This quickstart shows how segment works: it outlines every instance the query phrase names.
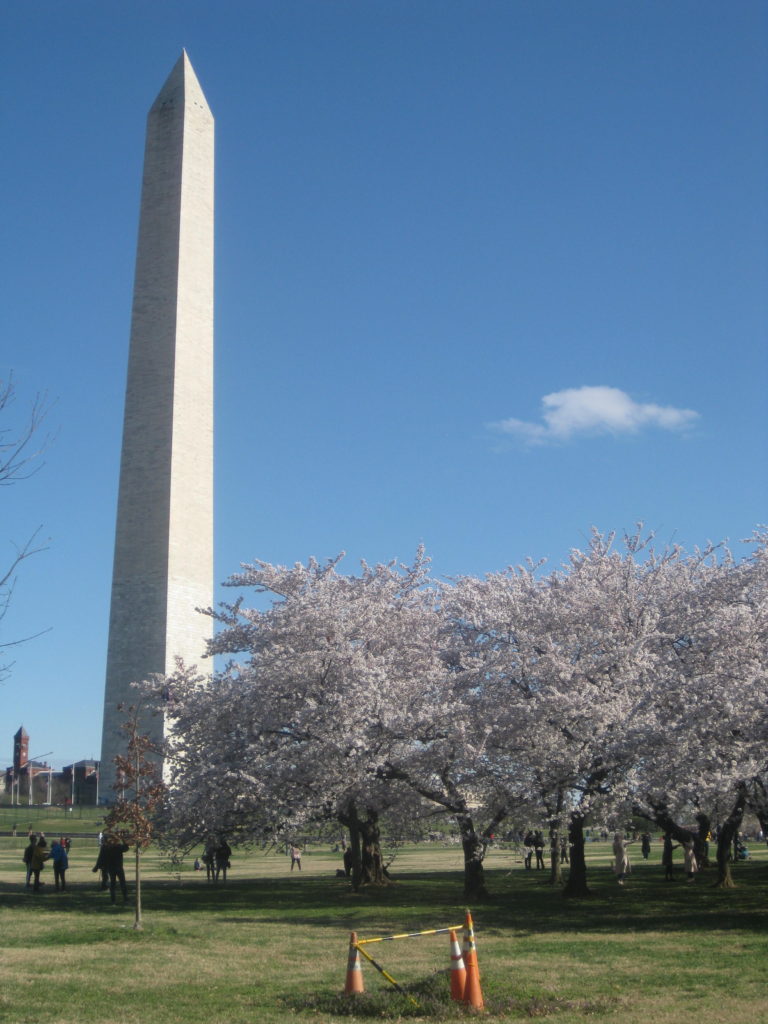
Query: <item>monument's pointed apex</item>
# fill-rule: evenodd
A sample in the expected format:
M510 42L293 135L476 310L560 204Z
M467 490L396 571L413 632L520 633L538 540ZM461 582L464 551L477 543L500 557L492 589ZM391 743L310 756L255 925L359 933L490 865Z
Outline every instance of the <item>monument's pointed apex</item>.
M150 113L165 107L177 107L181 108L186 100L193 99L197 103L207 109L208 105L192 64L185 49L182 49L181 54L152 105Z

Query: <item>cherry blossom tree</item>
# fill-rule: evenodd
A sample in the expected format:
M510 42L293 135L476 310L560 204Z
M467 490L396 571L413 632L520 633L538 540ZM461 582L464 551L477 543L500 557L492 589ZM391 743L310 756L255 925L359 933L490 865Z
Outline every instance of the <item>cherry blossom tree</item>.
M452 610L457 625L472 642L473 650L464 662L494 713L488 748L497 765L504 764L519 799L523 786L533 813L544 811L549 825L553 879L559 878L558 856L560 835L566 815L572 857L566 889L568 895L588 894L584 853L584 826L589 814L622 825L629 815L636 784L640 745L652 732L647 723L658 713L652 698L663 655L662 615L684 556L677 548L656 554L640 529L617 546L614 536L593 532L587 551L573 550L566 566L540 579L540 566L530 565L487 576L484 580L469 578L458 581Z
M467 895L484 892L483 860L490 837L507 818L545 823L550 835L552 881L560 882L559 845L567 830L572 852L565 893L588 894L583 831L588 818L619 829L638 811L686 840L692 815L702 835L716 821L727 841L749 800L762 807L766 777L766 537L757 535L755 556L737 565L726 551L711 546L688 555L675 546L658 551L640 527L620 540L594 530L586 550L574 550L565 565L545 575L541 563L438 585L431 581L422 549L411 566L364 564L356 577L338 572L339 559L283 567L257 561L230 579L227 585L254 592L264 607L246 607L244 596L213 613L221 628L209 651L232 660L209 681L181 667L166 687L166 712L172 727L170 820L178 837L227 832L235 838L268 841L332 820L349 828L355 857L354 884L383 880L379 833L381 815L417 815L424 800L457 823L463 845Z
M701 857L705 856L707 832L718 822L717 884L724 887L731 886L730 852L751 793L757 795L766 763L768 688L764 653L768 639L768 614L765 536L755 535L756 549L752 557L737 565L728 551L718 552L714 549L695 554L679 564L675 591L666 606L658 629L664 657L653 696L655 714L646 719L647 732L641 743L645 752L637 792L637 809L681 841L694 837ZM696 818L697 829L681 828L678 822L686 816Z
M446 585L441 588L438 603L433 607L429 648L440 651L440 662L428 688L424 687L410 705L403 742L393 746L384 770L387 777L402 781L443 813L458 827L464 858L464 896L470 898L487 895L484 868L485 855L492 838L511 813L524 803L524 786L514 784L520 770L519 762L513 764L508 751L502 756L493 739L500 708L490 700L483 680L465 666L471 644L455 622L454 586Z
M420 550L413 566L363 565L359 576L345 576L337 571L338 559L288 568L261 563L245 566L227 585L271 596L268 609L245 608L243 598L213 613L222 627L210 647L211 654L246 657L240 663L233 660L206 686L182 673L170 681L174 740L171 757L172 789L177 805L207 829L239 829L238 834L285 835L315 822L335 820L349 828L355 857L353 883L383 880L378 829L379 816L404 801L404 788L381 770L398 744L411 743L406 723L411 704L422 697L439 665L438 653L425 642L433 602L426 591L428 564Z

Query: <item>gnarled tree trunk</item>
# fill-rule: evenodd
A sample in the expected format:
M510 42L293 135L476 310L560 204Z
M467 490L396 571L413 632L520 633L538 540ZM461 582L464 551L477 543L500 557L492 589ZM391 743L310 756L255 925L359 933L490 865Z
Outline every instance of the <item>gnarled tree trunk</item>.
M384 870L380 844L380 832L377 811L367 808L364 816L360 816L356 804L350 803L344 811L339 813L338 820L348 828L350 834L351 868L351 881L353 890L358 891L363 884L388 884L388 876Z
M388 884L389 880L383 865L383 858L381 853L379 820L378 813L368 808L366 819L359 822L362 842L362 878L363 884L372 884L381 885Z
M752 810L757 817L764 836L768 842L768 789L763 779L759 778L754 778L751 782L748 797L748 802Z
M561 845L561 832L564 797L562 790L558 790L554 802L545 804L549 820L550 858L550 884L557 885L562 884Z
M487 844L483 837L476 832L471 816L465 813L456 815L456 820L459 827L464 859L464 894L467 899L487 896L483 864Z
M585 816L576 811L571 814L569 825L570 867L568 878L564 890L564 896L581 898L590 896L591 892L587 884L584 830Z
M351 867L351 882L353 891L357 892L362 882L363 875L361 834L356 810L353 806L345 817L340 817L340 821L348 827L350 835Z
M506 805L497 807L484 831L477 832L465 797L447 774L441 776L442 787L425 785L413 778L405 770L390 765L387 769L387 777L404 781L417 793L445 809L456 822L459 828L464 858L464 894L467 899L487 896L483 863L488 844L508 812Z
M709 867L709 842L708 837L711 833L711 823L708 815L699 812L696 816L698 828L698 834L695 841L695 852L698 864L700 869Z
M550 827L549 835L550 841L550 875L549 882L553 885L559 885L563 882L560 848L560 835L559 828L555 825Z
M698 831L694 833L687 829L681 827L672 817L666 804L660 803L650 803L653 812L651 819L664 833L668 833L672 839L681 846L693 840L696 857L699 864L707 862L706 851L706 830L702 842L701 837L701 822L699 822Z
M746 787L743 783L738 788L736 801L728 817L721 827L718 835L717 858L718 877L714 885L720 888L731 888L735 887L731 871L732 853L734 839L738 834L742 822L746 800Z

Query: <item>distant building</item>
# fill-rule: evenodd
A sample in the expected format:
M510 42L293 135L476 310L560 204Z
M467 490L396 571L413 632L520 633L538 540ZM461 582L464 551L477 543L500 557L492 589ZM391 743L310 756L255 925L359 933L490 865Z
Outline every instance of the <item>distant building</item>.
M94 805L98 804L99 768L99 762L94 760L82 760L63 767L62 772L54 774L54 803L68 805Z
M13 757L13 767L16 771L28 762L29 736L22 725L14 736Z
M81 760L65 767L60 771L55 771L47 762L29 759L29 735L22 726L13 737L13 764L5 769L4 784L5 802L14 805L54 804L66 806L77 805L94 805L98 802L99 762L91 760Z

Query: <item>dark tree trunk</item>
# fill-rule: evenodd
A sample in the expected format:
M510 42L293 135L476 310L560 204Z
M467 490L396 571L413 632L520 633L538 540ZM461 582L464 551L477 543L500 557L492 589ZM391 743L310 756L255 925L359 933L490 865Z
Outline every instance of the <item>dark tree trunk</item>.
M380 846L380 833L378 821L378 812L366 808L365 817L361 817L355 804L350 804L338 817L339 822L349 828L351 860L351 880L352 888L356 893L364 884L387 884L388 877L384 869Z
M362 878L363 884L374 884L381 885L388 884L389 880L384 868L380 844L380 832L377 812L368 809L366 820L359 822L362 842Z
M698 833L695 842L695 852L698 864L700 869L707 868L710 866L709 855L709 842L707 837L711 834L711 823L708 815L699 812L696 816L698 828Z
M735 884L732 877L731 868L732 853L731 848L734 829L723 826L720 831L717 847L717 868L718 872L717 879L714 886L722 888L734 888Z
M700 843L701 825L699 821L698 832L683 828L674 820L665 804L652 804L653 813L651 820L665 833L669 833L672 839L681 846L693 839L697 861L701 864L702 860L706 861L706 830L704 834L704 841Z
M732 852L734 840L738 835L743 818L746 799L746 788L743 784L739 786L736 801L728 817L721 827L719 833L717 851L717 862L718 876L714 886L721 888L731 888L735 887L731 871Z
M450 778L447 770L440 777L442 786L433 788L422 785L401 768L388 765L384 777L391 779L400 779L426 799L435 803L449 812L459 827L464 857L464 892L466 898L487 897L483 863L488 844L496 830L507 815L507 806L500 806L495 810L485 830L479 834L476 830L465 797Z
M464 894L466 899L484 897L488 895L485 884L483 863L486 849L486 843L483 837L476 832L471 816L464 814L456 814L456 820L459 826L464 857Z
M585 818L580 812L573 812L570 817L569 828L570 862L570 868L567 881L564 890L564 896L569 897L582 898L590 896L591 892L587 884L587 877L585 853L584 826Z
M549 835L550 841L550 884L554 885L558 885L562 884L562 871L560 849L560 833L557 824L550 827Z
M748 803L758 819L762 831L764 836L768 841L768 789L762 779L756 778L752 780L748 799Z
M562 791L558 789L556 797L553 803L545 805L549 820L550 858L550 885L562 885L561 842L561 833L564 798Z
M351 882L353 891L357 892L362 882L363 876L362 847L360 826L356 811L353 805L348 814L341 821L348 827L350 835L351 867Z

